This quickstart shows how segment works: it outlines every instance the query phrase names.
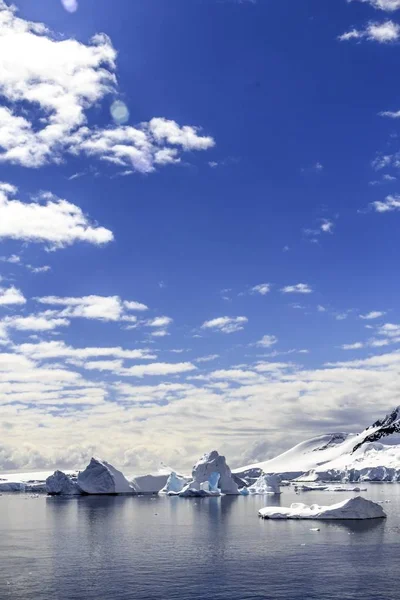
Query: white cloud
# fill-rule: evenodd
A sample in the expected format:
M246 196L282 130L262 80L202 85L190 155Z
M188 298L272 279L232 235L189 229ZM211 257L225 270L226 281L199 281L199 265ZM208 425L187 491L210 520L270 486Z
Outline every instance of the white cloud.
M382 23L378 23L372 22L363 30L354 29L343 34L339 38L340 41L347 41L353 39L366 39L369 41L375 41L379 43L390 43L396 41L400 38L400 26L396 23L390 20Z
M25 203L13 198L17 192L17 188L4 183L0 188L0 239L10 238L24 241L49 243L52 248L62 248L79 241L84 241L98 246L113 241L113 233L109 230L92 224L79 207L65 200L61 200L49 193L43 194L34 202Z
M61 0L62 4L67 11L72 13L77 11L78 9L78 1L76 0Z
M366 3L370 4L373 8L381 10L388 12L393 12L400 9L400 0L357 0ZM355 0L347 0L350 2Z
M90 129L87 125L87 111L104 99L106 95L117 92L117 79L115 73L116 52L109 38L103 34L95 35L87 45L74 39L60 39L40 23L32 23L16 16L16 10L0 0L0 93L10 106L0 108L0 161L18 164L28 167L37 167L51 162L60 163L67 152L77 155L82 153L143 172L152 172L157 166L180 162L179 151L206 150L214 145L214 140L209 136L200 135L199 127L181 126L174 121L159 117L134 127L118 125L102 129ZM64 0L64 6L76 7L76 0Z
M147 321L147 326L152 327L159 327L163 328L169 325L173 322L173 319L169 317L165 316L160 316L162 317L157 317L151 320Z
M169 335L170 335L168 331L164 329L160 329L160 330L153 331L150 335L153 337L165 337Z
M349 344L344 344L340 347L344 350L351 350L360 349L364 347L364 344L360 342L355 342L357 343Z
M208 329L220 331L228 334L243 330L244 326L248 321L248 318L243 316L235 317L228 317L226 316L217 318L207 321L202 324L202 329Z
M184 362L180 363L154 363L143 365L136 365L123 370L119 374L126 376L140 377L149 376L161 376L178 374L196 370L196 368L191 362Z
M210 355L202 357L196 359L195 362L200 363L206 363L217 359L220 356L217 354L214 354Z
M26 303L26 299L20 290L13 286L9 288L4 288L0 287L0 306L13 305L21 305Z
M145 311L149 309L146 305L139 302L133 301L124 301L124 305L126 309L134 311Z
M372 207L376 210L374 211L382 213L385 212L391 212L395 211L400 210L400 195L388 195L384 201L376 201L372 203Z
M276 336L272 335L264 335L262 339L258 341L256 345L261 347L268 348L274 345L278 342L278 338Z
M297 283L299 284L284 286L286 287L281 288L281 292L286 293L296 293L307 294L312 293L312 289L308 284L302 283Z
M42 266L38 267L35 267L29 264L27 264L26 267L28 270L35 274L37 274L47 272L51 270L51 267L47 265Z
M322 232L327 233L332 233L333 231L334 224L333 221L327 219L323 219L321 224L321 228Z
M250 291L253 293L258 293L262 295L264 295L268 294L271 290L271 284L267 283L262 283L264 284L259 284L253 287L252 287Z
M18 264L21 262L21 258L17 255L13 254L14 255L0 257L1 262L5 262L13 264Z
M379 116L386 117L394 119L396 119L400 118L400 110L398 111L383 111L379 113Z
M127 301L123 302L119 296L105 296L92 295L80 297L67 297L49 296L37 298L38 303L54 306L59 306L64 307L57 313L61 317L95 319L106 321L118 321L137 322L137 317L124 314L124 309L127 308L131 310L144 310L144 308L137 308L145 305L135 302Z
M65 318L53 317L44 313L36 315L32 314L25 317L19 316L6 317L0 321L0 326L7 328L23 331L48 331L53 330L59 327L64 327L69 325L69 321Z
M324 306L320 305L317 306L317 311L323 313L321 312L326 312L327 310Z
M42 342L35 344L27 343L17 346L16 350L34 360L41 360L67 358L85 359L103 357L112 357L124 359L145 359L147 360L156 358L156 355L151 351L147 349L124 349L120 347L91 347L77 348L69 346L62 341L51 341L49 342Z
M371 320L379 318L385 315L387 313L380 311L372 311L364 315L360 315L360 319L369 320Z

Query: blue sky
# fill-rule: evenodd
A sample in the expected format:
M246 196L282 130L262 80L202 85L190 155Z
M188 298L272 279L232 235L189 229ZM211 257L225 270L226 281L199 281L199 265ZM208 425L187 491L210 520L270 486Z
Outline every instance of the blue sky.
M306 1L236 0L84 0L18 0L13 4L0 2L0 181L0 313L1 469L81 466L94 453L134 472L157 468L161 461L187 469L200 454L216 446L235 465L266 458L300 440L321 431L357 429L398 403L399 333L397 300L400 284L397 274L399 210L399 92L396 76L400 36L400 0Z

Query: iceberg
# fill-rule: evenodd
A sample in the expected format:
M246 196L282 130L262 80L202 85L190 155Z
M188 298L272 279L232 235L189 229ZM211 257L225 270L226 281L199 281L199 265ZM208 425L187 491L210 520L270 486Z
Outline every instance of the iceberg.
M386 518L386 514L380 505L376 503L359 496L328 506L320 506L316 504L308 505L301 503L294 503L289 507L267 507L259 510L259 516L265 519L308 519L331 520L363 520L381 518Z
M262 474L250 487L246 488L249 494L257 495L270 494L281 494L280 487L280 479L275 475Z
M215 450L202 456L193 468L192 473L192 480L183 488L179 494L181 497L190 496L212 496L224 494L231 495L238 495L239 491L238 486L224 457Z
M173 495L178 494L181 492L188 482L188 480L185 476L179 475L175 472L171 472L163 488L159 492L160 495Z
M160 472L160 473L137 476L131 479L131 484L133 491L139 494L155 494L161 491L166 485L168 480L170 476L170 472Z
M56 470L53 475L49 476L46 480L46 490L49 495L80 495L82 492L78 487L76 482L74 481L67 475L63 471Z
M80 472L77 479L77 487L85 494L119 494L134 493L134 490L123 474L110 464L95 458L92 458L89 464L84 471Z

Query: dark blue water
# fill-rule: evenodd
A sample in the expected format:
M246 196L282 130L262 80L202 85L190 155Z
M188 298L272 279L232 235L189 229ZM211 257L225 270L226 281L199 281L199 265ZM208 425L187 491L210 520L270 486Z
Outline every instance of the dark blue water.
M196 499L134 497L31 498L24 495L3 495L0 499L0 599L111 600L150 599L165 600L194 598L219 600L248 599L323 600L327 599L398 600L400 593L400 484L370 485L364 496L376 500L391 500L384 507L388 514L388 520L360 522L264 521L257 517L259 507L278 502L266 497L232 497ZM285 506L294 501L332 503L345 499L349 494L318 492L296 494L286 487L279 501ZM309 530L316 526L321 527L318 533Z

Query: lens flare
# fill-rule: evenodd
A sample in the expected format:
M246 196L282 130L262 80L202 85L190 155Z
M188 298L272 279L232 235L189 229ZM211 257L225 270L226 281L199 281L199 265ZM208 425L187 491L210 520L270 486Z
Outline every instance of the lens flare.
M67 11L72 13L77 11L78 7L78 1L76 0L61 0L63 6Z
M112 104L110 108L110 112L113 119L117 124L122 124L126 123L129 119L129 110L125 103L119 100L115 100Z

